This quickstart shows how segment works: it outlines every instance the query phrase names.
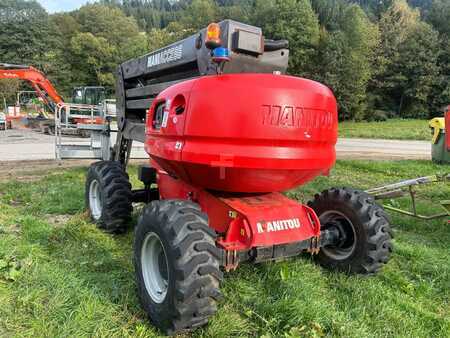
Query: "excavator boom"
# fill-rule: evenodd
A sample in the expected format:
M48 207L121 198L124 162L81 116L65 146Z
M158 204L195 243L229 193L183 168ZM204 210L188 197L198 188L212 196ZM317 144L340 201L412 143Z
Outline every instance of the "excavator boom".
M55 105L63 103L63 99L58 93L50 81L46 78L44 74L32 66L16 65L4 63L0 63L0 79L16 79L21 80L28 81L33 88L49 107L54 111Z

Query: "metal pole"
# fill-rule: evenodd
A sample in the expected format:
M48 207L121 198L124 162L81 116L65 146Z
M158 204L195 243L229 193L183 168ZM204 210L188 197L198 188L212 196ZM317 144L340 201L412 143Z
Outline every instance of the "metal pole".
M58 160L60 160L58 142L58 133L59 129L58 122L58 112L59 108L58 105L56 105L55 110L55 133L54 137L55 147L55 158Z

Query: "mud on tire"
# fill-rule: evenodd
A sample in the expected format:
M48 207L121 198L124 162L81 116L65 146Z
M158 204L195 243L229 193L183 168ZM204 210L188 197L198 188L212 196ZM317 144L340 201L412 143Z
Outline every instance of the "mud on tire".
M119 162L111 161L101 161L91 165L88 171L86 182L85 196L86 206L92 220L96 223L98 227L109 233L120 233L125 230L130 219L132 211L131 192L131 186L128 175L123 169Z
M308 203L314 210L320 218L322 229L333 226L339 228L339 233L344 235L338 245L322 248L317 256L318 262L324 267L350 273L371 274L378 272L389 260L393 249L392 241L392 233L388 215L380 205L369 195L364 192L347 188L338 189L334 188L316 195L314 200Z
M216 302L222 297L219 288L222 277L222 273L219 269L220 250L215 245L216 232L208 226L207 216L201 212L198 205L188 201L172 200L154 201L146 206L135 230L134 251L134 262L139 299L144 309L153 323L165 333L172 334L190 330L206 324L208 320L217 310ZM148 263L146 256L150 252L147 247L149 239L153 241L159 241L163 249L159 251L166 263L161 263L159 258L157 264ZM152 283L153 275L161 275L162 282ZM154 272L149 268L154 265L160 269ZM155 295L153 283L157 292Z

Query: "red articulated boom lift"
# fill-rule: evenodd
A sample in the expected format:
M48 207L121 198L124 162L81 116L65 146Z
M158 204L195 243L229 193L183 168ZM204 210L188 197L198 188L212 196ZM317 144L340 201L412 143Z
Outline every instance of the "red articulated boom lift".
M303 252L311 252L324 267L350 273L374 274L388 261L392 250L390 223L384 209L367 193L349 188L333 188L316 195L307 205L287 198L282 192L306 183L318 176L327 174L335 163L338 119L335 96L325 85L305 79L283 75L287 68L289 51L287 41L265 40L260 28L229 20L217 24L213 24L192 36L149 54L120 65L116 89L118 134L111 161L104 161L93 164L88 171L86 183L86 205L94 222L107 232L121 232L128 226L134 201L146 203L135 230L134 245L134 264L139 298L151 321L166 333L173 334L205 325L217 309L223 272L235 269L243 262L255 263L297 256ZM133 140L144 142L150 164L139 168L139 179L144 183L145 189L132 190L126 169Z

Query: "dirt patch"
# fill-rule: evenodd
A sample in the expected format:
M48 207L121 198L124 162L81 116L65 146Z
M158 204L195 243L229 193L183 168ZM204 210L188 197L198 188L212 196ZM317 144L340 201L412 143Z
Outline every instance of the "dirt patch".
M9 205L14 207L22 205L24 203L20 200L12 199L8 201L8 203Z
M48 214L49 215L45 215L45 217L48 223L53 226L56 227L61 227L65 225L72 217L72 215L64 214L60 215Z
M95 160L65 160L61 161L51 160L34 160L32 161L10 161L0 162L0 180L16 179L21 178L25 178L32 175L34 179L44 176L48 170L63 169L71 168L76 167L87 166Z
M21 228L19 224L12 224L12 225L0 227L0 234L6 234L19 236L21 233Z
M382 154L374 152L353 152L339 151L337 157L338 160L362 160L383 161L406 160L430 160L430 155L414 155L402 154Z
M7 229L7 230L9 233L19 235L21 232L21 228L19 224L12 224L14 225L10 225Z
M92 163L100 160L95 159L73 159L69 160L63 160L59 161L55 160L41 160L19 161L10 161L0 162L0 182L3 182L11 180L30 182L38 180L49 173L47 171L56 170L62 170L79 167L87 167ZM135 164L146 163L146 160L131 160L129 164Z
M4 182L12 180L23 182L35 182L41 179L44 175L32 175L34 174L26 175L15 175L11 173L7 173L9 174L3 175L0 178L0 182ZM0 195L1 197L1 193Z

